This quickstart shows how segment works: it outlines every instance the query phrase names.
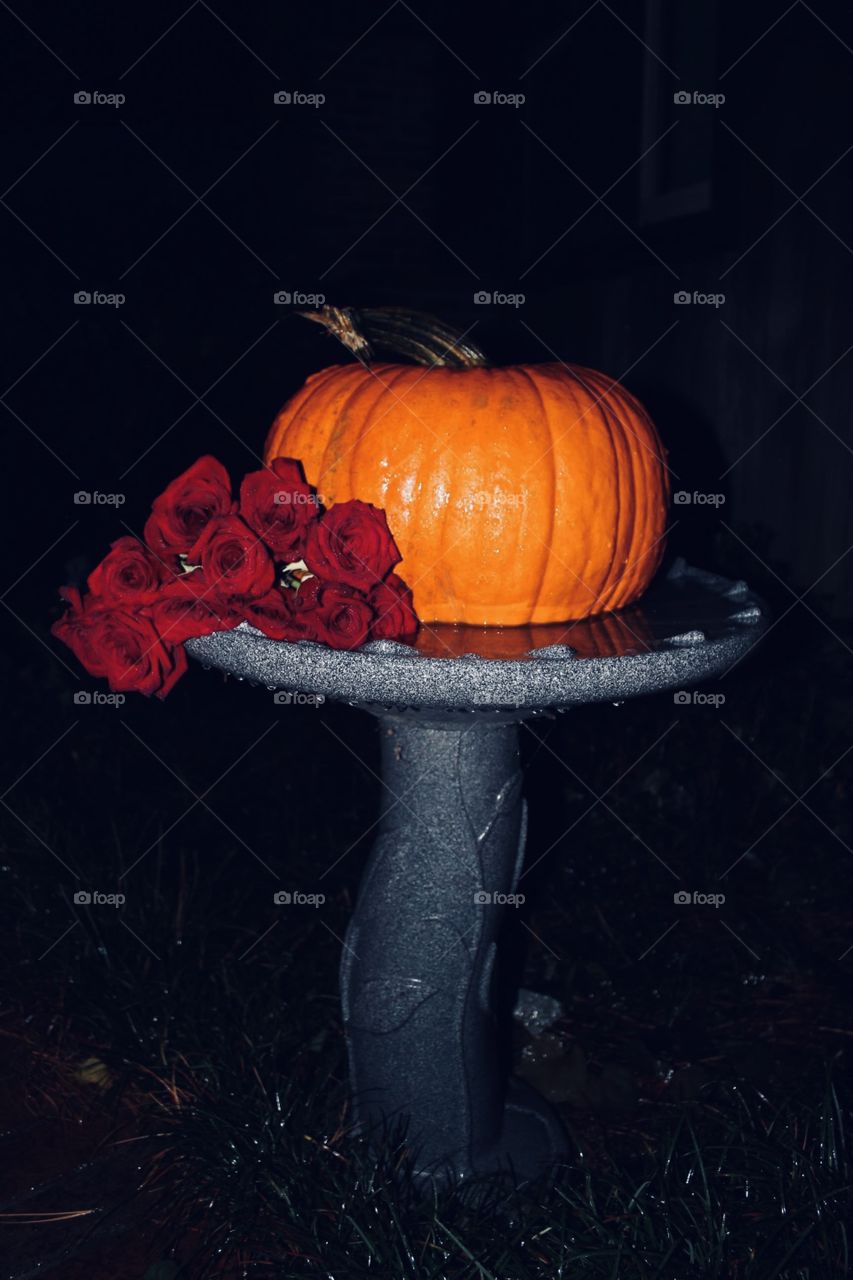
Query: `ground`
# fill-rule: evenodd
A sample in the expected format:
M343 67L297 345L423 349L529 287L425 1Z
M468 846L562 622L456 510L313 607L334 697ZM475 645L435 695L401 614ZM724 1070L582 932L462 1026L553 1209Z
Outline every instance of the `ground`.
M677 705L670 694L536 722L522 731L531 819L524 907L508 920L503 983L556 996L563 1015L538 1037L512 1023L512 1064L558 1106L571 1135L574 1156L553 1185L524 1193L495 1187L485 1201L450 1192L419 1202L405 1184L405 1151L393 1144L377 1159L349 1138L345 1056L336 986L340 948L380 801L375 724L354 708L273 704L272 695L195 668L163 705L134 698L121 707L74 704L74 691L95 687L22 632L3 672L8 719L2 905L9 962L3 1008L3 1213L13 1276L174 1278L207 1275L449 1277L821 1277L845 1273L853 1199L847 1142L851 1105L853 927L846 890L851 856L851 627L823 615L818 601L781 619L754 657L708 688L725 702ZM287 885L327 895L323 909L276 909L271 891ZM79 889L126 895L121 906L75 904ZM769 578L758 582L780 619L790 599ZM674 902L677 891L725 896L718 904Z

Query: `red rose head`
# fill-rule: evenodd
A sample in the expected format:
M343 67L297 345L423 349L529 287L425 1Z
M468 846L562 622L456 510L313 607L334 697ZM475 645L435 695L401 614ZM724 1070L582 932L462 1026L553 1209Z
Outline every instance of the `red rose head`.
M295 594L292 590L285 591L278 587L274 587L267 594L259 598L243 602L241 608L246 621L272 639L282 641L295 641L312 638L309 626L289 607L287 598Z
M51 628L51 634L68 646L81 664L92 676L102 677L107 675L103 657L97 649L95 624L98 613L103 611L92 605L93 597L89 596L84 603L80 591L75 587L60 588L60 596L70 606Z
M89 595L69 586L61 591L69 607L51 632L71 648L88 673L107 679L113 692L134 690L163 698L188 666L183 644L192 638L230 629L245 620L275 641L313 640L341 649L355 649L371 638L398 638L414 635L418 625L409 588L392 570L401 558L382 510L357 500L341 503L324 513L297 460L275 458L269 467L246 475L241 485L239 515L226 470L214 457L203 456L164 490L154 503L144 531L144 544L134 537L120 537L88 578ZM306 562L310 571L296 586L276 584L276 563ZM299 569L285 575L288 584L300 581Z
M310 526L306 541L305 559L311 572L326 580L340 582L364 590L383 580L389 572L402 558L389 530L385 511L356 499L333 505L320 519Z
M202 594L211 602L218 598L232 600L260 597L272 588L275 577L274 563L267 549L256 534L237 515L227 515L209 521L205 526L200 537L188 554L187 559L190 564L200 564L205 588ZM198 570L186 576L194 578Z
M88 577L88 586L93 595L102 599L105 603L122 604L134 604L149 603L156 598L161 586L165 570L160 560L142 543L134 537L121 537L111 544L111 551Z
M420 622L414 609L412 591L397 574L391 572L383 582L374 586L369 595L368 599L376 614L370 630L370 639L397 639L414 636L417 632Z
M168 486L152 505L152 513L145 525L144 538L148 547L174 571L179 570L178 556L189 553L210 520L230 513L236 508L231 495L231 483L227 472L220 462L210 456L203 456Z
M261 538L277 560L291 562L303 558L305 537L308 526L317 518L320 509L315 489L306 483L300 462L286 458L275 458L267 469L248 473L241 484L239 513L252 530Z
M52 628L52 633L69 645L77 658L91 675L106 677L113 692L137 691L148 696L155 694L163 699L187 668L187 657L182 647L168 644L160 637L152 620L141 612L133 613L119 608L103 607L91 596L82 604L79 594L67 589L64 593L72 607Z
M203 583L195 582L196 591L186 589L192 580L200 578L200 574L191 573L167 586L162 590L158 599L146 609L146 613L151 617L158 632L166 643L183 644L186 640L235 627L244 618L241 608L210 593L210 599L206 596Z
M345 583L337 582L324 582L315 577L307 580L297 589L285 591L285 601L300 625L306 628L306 638L313 639L339 649L357 648L367 640L374 611L363 593Z
M284 593L284 600L289 611L296 617L313 612L317 607L317 595L322 584L319 578L313 575L302 580L298 588L287 589Z

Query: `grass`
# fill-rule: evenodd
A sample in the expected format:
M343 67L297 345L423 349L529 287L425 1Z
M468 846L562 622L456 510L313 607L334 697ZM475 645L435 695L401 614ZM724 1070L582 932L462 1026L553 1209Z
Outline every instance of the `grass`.
M503 979L558 997L564 1015L540 1037L512 1026L513 1065L561 1109L575 1155L551 1185L519 1191L495 1185L419 1198L407 1181L405 1147L395 1133L372 1155L349 1132L345 1053L336 994L339 951L370 837L355 841L378 813L375 733L366 717L348 708L273 707L271 696L195 670L164 706L74 707L72 678L34 645L23 646L5 673L10 738L18 745L6 786L39 760L7 795L3 841L5 946L17 968L4 997L4 1213L15 1275L144 1275L149 1280L237 1275L530 1280L534 1277L658 1277L815 1278L846 1274L853 1206L850 1154L853 925L848 903L851 759L847 752L853 687L843 648L817 623L791 615L761 654L725 679L723 707L675 707L670 696L581 711L523 731L532 818L524 911L509 922ZM271 891L282 884L327 894L324 908L276 915ZM125 907L81 910L72 901L77 887L114 891L123 886ZM675 907L676 888L726 893L721 908Z

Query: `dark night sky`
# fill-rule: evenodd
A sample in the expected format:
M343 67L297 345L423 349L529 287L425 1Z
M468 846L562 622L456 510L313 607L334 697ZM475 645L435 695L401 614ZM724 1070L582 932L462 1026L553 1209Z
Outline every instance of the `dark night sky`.
M499 361L565 359L605 369L648 401L687 488L726 492L725 522L745 541L743 574L770 555L790 589L828 591L831 608L849 613L850 364L850 139L853 20L832 4L603 3L410 7L205 3L186 6L70 4L0 12L6 49L3 241L5 440L21 482L10 486L18 530L6 572L27 625L43 630L66 560L96 556L117 531L115 509L73 506L76 490L125 494L121 517L138 529L151 496L202 451L218 454L238 474L253 465L273 414L310 371L341 358L329 340L272 300L277 290L322 293L333 303L404 303L433 310L464 327ZM642 203L643 182L678 183L707 183L704 208L654 221ZM680 518L672 546L712 563L719 516L695 508ZM725 307L672 305L679 288L726 294ZM521 307L474 305L479 289L525 294ZM678 90L726 94L724 105L672 106ZM122 306L73 304L78 290L124 294ZM325 96L321 105L274 103L280 90ZM475 103L477 92L525 95L523 105ZM125 95L122 105L74 102L79 92Z

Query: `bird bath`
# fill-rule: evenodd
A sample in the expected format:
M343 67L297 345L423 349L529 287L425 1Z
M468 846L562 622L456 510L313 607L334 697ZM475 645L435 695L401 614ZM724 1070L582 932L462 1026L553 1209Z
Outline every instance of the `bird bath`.
M513 898L524 858L526 822L517 730L521 720L586 704L688 687L731 668L755 643L768 622L764 606L743 582L733 582L677 562L630 611L570 624L488 630L440 625L422 629L414 645L379 640L352 652L317 644L274 642L246 625L187 642L187 651L204 664L268 687L323 695L367 710L379 719L383 782L397 802L382 817L348 930L341 964L341 992L355 1121L363 1132L403 1121L419 1179L463 1178L509 1170L521 1181L531 1180L567 1156L567 1140L557 1114L533 1089L503 1072L497 1050L495 967L502 917Z

